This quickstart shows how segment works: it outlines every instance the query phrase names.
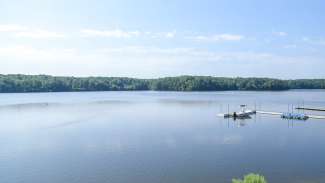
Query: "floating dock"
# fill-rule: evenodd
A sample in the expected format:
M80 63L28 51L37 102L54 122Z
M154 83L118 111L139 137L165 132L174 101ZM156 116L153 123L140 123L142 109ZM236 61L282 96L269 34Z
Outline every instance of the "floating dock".
M302 120L306 120L310 117L309 116L303 113L298 113L286 112L288 113L283 113L281 116L281 118L285 119L289 119Z
M325 113L325 108L318 108L304 107L297 107L294 109L300 110L304 110L317 111L324 111Z
M325 116L315 115L308 115L309 118L318 119L325 119Z
M282 116L288 113L275 112L261 111L256 111L256 113L270 115ZM316 119L325 119L325 116L317 115L311 115L305 114L303 115L309 118Z
M262 111L256 111L256 113L262 114L275 115L281 116L283 113L278 112L274 112Z

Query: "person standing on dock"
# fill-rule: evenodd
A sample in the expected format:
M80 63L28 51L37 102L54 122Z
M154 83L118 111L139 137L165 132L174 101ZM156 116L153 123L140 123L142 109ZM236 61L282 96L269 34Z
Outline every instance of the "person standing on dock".
M237 117L237 113L235 111L233 114L234 119L235 118Z

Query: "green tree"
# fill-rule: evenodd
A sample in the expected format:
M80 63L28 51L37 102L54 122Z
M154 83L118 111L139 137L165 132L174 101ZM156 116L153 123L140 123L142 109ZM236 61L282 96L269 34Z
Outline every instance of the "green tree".
M249 173L251 174L245 175L243 180L239 179L234 179L233 178L232 183L267 183L266 179L264 178L265 177L257 174Z
M1 75L0 73L0 93L21 92L51 92L84 91L128 91L145 90L168 91L215 91L238 90L252 90L256 91L261 90L277 90L300 89L325 89L325 79L310 79L288 80L283 80L267 78L232 78L203 76L187 76L169 77L154 79L141 79L121 77L62 77L43 75L25 75L17 74Z

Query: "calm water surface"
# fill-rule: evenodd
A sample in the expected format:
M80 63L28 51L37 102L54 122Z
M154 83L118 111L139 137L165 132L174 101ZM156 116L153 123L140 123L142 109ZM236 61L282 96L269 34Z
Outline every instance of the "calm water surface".
M252 172L260 173L266 176L270 183L325 183L325 120L292 121L282 120L275 116L257 116L245 121L238 120L234 121L217 117L219 112L227 112L229 103L230 111L238 110L238 104L247 104L254 108L271 111L284 111L291 110L288 104L311 106L325 106L325 90L309 91L268 92L104 92L62 93L4 94L0 94L0 183L7 183L198 183L229 183L233 177L240 177L244 174Z

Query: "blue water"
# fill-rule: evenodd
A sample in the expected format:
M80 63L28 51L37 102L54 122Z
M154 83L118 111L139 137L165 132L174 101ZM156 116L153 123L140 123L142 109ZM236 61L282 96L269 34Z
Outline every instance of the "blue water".
M220 113L230 111L239 110L239 104L248 104L249 108L268 111L286 112L299 105L318 107L325 107L325 90L295 90L282 92L95 92L0 94L0 183L150 183L154 182L169 183L230 183L231 179L252 172L263 174L272 183L325 183L325 120L290 121L281 119L276 116L258 115L246 120L235 120L216 117ZM321 112L311 112L303 111L307 113L322 114Z

